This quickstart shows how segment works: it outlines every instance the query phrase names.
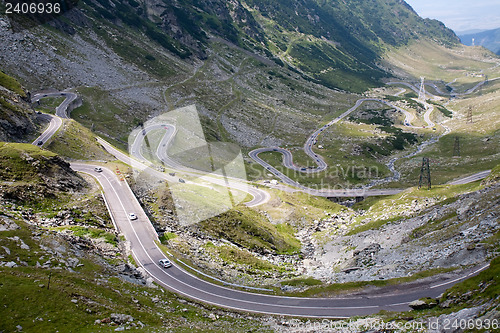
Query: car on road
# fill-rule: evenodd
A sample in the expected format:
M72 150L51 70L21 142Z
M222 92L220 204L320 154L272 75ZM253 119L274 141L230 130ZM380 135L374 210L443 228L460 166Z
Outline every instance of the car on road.
M95 166L94 171L98 172L102 172L102 168L100 167L96 167Z
M129 219L132 220L137 220L137 215L134 213L129 213L128 216Z
M169 259L164 258L166 259L160 259L159 262L160 266L162 266L164 268L168 268L172 266L172 264Z
M185 180L181 178L179 178L179 182L181 183L185 183Z
M43 146L43 140L42 142L41 140L37 142L37 145L41 146L42 144Z
M36 115L37 114L41 115L43 113L40 111L36 111Z

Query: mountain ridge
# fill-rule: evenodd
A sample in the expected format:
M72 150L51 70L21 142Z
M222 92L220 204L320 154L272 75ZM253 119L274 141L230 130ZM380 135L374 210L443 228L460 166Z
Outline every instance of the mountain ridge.
M479 46L483 46L499 56L500 54L500 28L495 29L487 30L482 30L482 31L464 34L460 34L459 37L462 43L469 46L473 45Z
M309 0L231 0L190 1L180 0L174 2L158 0L84 0L76 7L48 24L54 28L73 37L79 29L88 30L105 29L108 24L128 29L154 42L168 52L183 60L206 60L210 47L209 38L215 36L275 61L279 65L288 67L330 88L359 92L380 84L380 79L389 74L377 66L377 61L388 46L400 46L419 38L428 38L445 45L454 45L458 43L456 35L439 21L421 18L405 1L381 0L369 2L356 2ZM346 80L338 80L339 75L344 75ZM311 58L315 60L316 64L311 64Z

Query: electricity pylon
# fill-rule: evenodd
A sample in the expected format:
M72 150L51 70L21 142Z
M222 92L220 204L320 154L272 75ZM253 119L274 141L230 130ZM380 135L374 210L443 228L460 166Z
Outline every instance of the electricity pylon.
M421 80L419 93L418 100L422 101L423 103L425 100L425 92L424 81L424 77L420 77Z
M459 157L460 155L460 147L459 138L457 135L455 138L453 154L454 157Z
M429 158L423 156L421 169L420 173L419 184L418 188L420 189L424 183L424 181L427 183L428 189L431 189L431 179L429 163Z
M467 114L467 118L466 123L473 123L472 114L472 106L469 106L468 109Z

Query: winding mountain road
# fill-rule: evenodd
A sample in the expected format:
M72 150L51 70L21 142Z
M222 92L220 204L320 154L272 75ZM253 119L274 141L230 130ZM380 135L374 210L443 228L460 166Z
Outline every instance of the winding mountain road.
M370 187L372 187L386 181L399 177L399 173L394 168L394 163L396 159L389 160L388 168L393 172L393 176L380 180L373 181L368 185L358 189L328 190L320 190L308 188L293 180L258 156L260 153L269 152L277 152L283 155L282 164L283 166L294 171L304 173L316 173L326 170L328 166L321 156L315 153L311 148L316 144L318 136L325 130L359 108L363 102L370 101L378 102L389 106L404 114L405 118L404 123L406 127L415 128L411 124L414 118L413 114L387 101L376 98L364 98L356 101L355 105L325 125L319 128L308 137L303 147L304 151L317 165L316 167L299 167L293 163L293 155L289 150L279 147L265 147L255 149L249 152L249 156L256 162L280 179L284 183L298 188L302 191L316 196L337 197L370 196L387 195L392 195L404 191L400 189L374 190ZM434 110L434 106L424 101L420 101L424 106L426 110L423 116L426 123L429 128L433 128L437 125L429 118ZM419 89L412 84L405 82L388 82L387 85L402 85L408 87L419 94ZM465 95L470 94L483 85L486 81L482 81L461 95ZM472 178L476 177L487 176L489 170L471 176ZM424 83L435 89L439 93L443 93L434 83ZM436 141L431 139L423 143L422 148ZM435 99L436 96L426 91L425 94ZM401 91L396 94L397 96L403 92ZM500 78L496 78L488 81L496 80ZM448 129L445 134L450 131ZM418 152L421 150L419 146Z
M309 167L298 167L293 162L293 156L290 151L280 147L274 147L258 148L249 152L249 156L256 162L279 178L284 183L296 187L309 194L318 196L335 197L372 196L387 195L391 195L399 193L403 191L402 189L369 189L365 188L357 189L345 189L323 190L312 189L304 186L293 180L259 157L259 154L265 152L277 152L283 154L283 159L282 163L285 167L297 172L310 173L316 173L326 170L327 165L321 156L315 153L312 149L316 142L319 135L324 131L359 108L364 102L373 101L387 105L397 110L405 115L405 124L410 125L414 117L411 113L387 101L376 98L364 98L356 101L355 105L340 115L312 133L307 139L304 148L305 153L314 160L317 165L315 168Z
M44 98L53 97L65 97L65 99L60 105L56 107L55 111L56 111L55 115L61 118L69 119L67 112L68 107L78 98L78 95L71 92L64 91L60 92L38 93L33 95L30 102L34 103Z
M62 124L62 120L60 117L47 114L39 114L36 116L40 119L44 120L49 121L49 124L47 128L43 133L32 142L33 145L37 145L38 146L43 147L47 142L58 130Z
M101 185L111 214L116 226L129 242L135 260L158 284L169 290L198 301L234 310L267 314L322 318L342 318L367 315L376 313L382 310L393 311L402 311L409 310L408 303L422 297L436 297L452 285L485 269L489 266L483 266L463 272L458 275L454 274L424 286L420 285L414 287L402 288L383 295L363 295L347 297L315 298L287 297L245 292L214 284L200 279L187 272L177 265L164 269L157 262L166 256L158 245L158 237L150 221L126 182L121 180L110 170L104 167L101 172L96 172L94 165L79 163L71 163L71 167L76 171L86 173L94 177ZM139 219L132 221L128 219L128 212L135 212Z
M185 174L190 174L198 178L198 179L222 186L227 186L247 193L251 195L252 199L244 204L248 207L252 207L260 205L270 200L270 196L268 192L254 187L240 180L236 180L229 178L226 179L213 177L206 175L201 175L198 173L190 173L186 171ZM147 161L145 158L141 161L131 157L123 153L101 138L98 138L98 142L102 145L104 149L117 158L117 159L134 168L142 171L146 170L151 173L157 178L172 182L178 182L178 176L172 176L167 173L157 171L143 162ZM189 184L199 185L198 183L187 181L185 182ZM140 150L138 149L136 153Z
M57 97L65 97L64 101L60 105L55 108L55 116L48 114L37 114L38 118L49 121L49 126L39 137L34 140L32 144L39 146L44 146L49 139L55 134L62 124L62 118L69 119L67 112L68 107L78 98L77 94L70 92L66 92L65 91L61 92L39 93L33 95L31 99L31 103L34 103L44 98Z
M389 292L382 294L373 293L347 297L313 298L288 297L245 292L214 284L198 278L175 264L167 269L162 268L157 262L166 256L158 245L158 236L142 207L126 182L109 169L101 166L102 172L95 171L96 165L75 162L70 165L75 171L87 173L96 179L102 187L109 211L117 229L130 243L130 248L137 263L160 285L174 292L198 301L234 310L267 314L322 318L344 318L352 316L361 316L376 313L382 310L395 311L409 310L408 303L422 297L436 297L454 284L480 272L488 267L488 264L458 273L442 275L430 282L416 284L414 287L394 288ZM166 180L173 180L177 178L150 168L140 154L132 158L118 150L102 139L98 138L98 142L109 152L120 160L134 168L151 172ZM246 205L250 206L257 205L269 200L269 193L246 185L245 189L253 196L253 200ZM315 139L324 129L353 111L354 107L314 133L309 139ZM175 132L174 129L164 128L171 133L159 146L167 146ZM210 182L219 181L226 187L227 181L213 177L200 176ZM130 212L135 212L139 219L133 221L127 219ZM238 182L231 180L232 186L238 189ZM59 111L65 113L68 104L64 107L60 107ZM165 161L169 157L165 152L161 159ZM384 190L374 190L382 194ZM290 158L289 163L293 163ZM318 167L322 167L321 162Z

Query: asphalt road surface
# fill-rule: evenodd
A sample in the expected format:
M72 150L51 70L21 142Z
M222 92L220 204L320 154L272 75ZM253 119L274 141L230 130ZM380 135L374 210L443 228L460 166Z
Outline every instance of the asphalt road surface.
M270 200L270 196L268 192L254 187L251 185L240 180L236 180L229 178L218 178L206 175L201 175L198 173L192 173L185 171L184 174L191 175L208 182L246 192L252 196L252 200L245 203L246 206L251 207L260 205ZM142 171L148 169L148 171L158 178L172 182L178 182L179 176L170 176L168 173L160 172L149 166L144 164L145 160L140 161L121 152L105 141L99 138L98 141L107 151L121 161L133 167L134 168ZM185 180L189 184L199 185L198 183Z
M50 114L38 114L36 118L48 120L49 124L47 128L39 137L34 140L32 144L40 147L44 146L49 139L55 134L62 124L62 119L56 116L48 115Z
M462 178L449 182L448 183L448 184L453 185L458 185L465 184L479 180L486 178L489 174L490 174L491 170L484 170L486 171L479 172L475 174Z
M433 283L421 284L414 288L397 287L386 293L374 293L361 296L322 298L308 298L286 297L244 292L213 284L195 277L176 265L166 269L161 267L157 261L166 257L158 246L158 236L146 214L126 182L117 177L111 170L103 167L101 173L95 170L96 166L80 163L72 163L71 167L77 171L86 173L96 178L102 187L115 228L129 241L132 253L137 263L160 285L172 291L198 301L235 310L268 314L324 318L344 318L357 315L361 316L376 313L381 310L398 311L409 310L408 303L422 297L436 297L452 285L485 269L488 265L456 274L445 275ZM99 141L106 149L120 160L140 170L148 169L152 172L157 172L159 177L169 180L170 175L152 169L143 163L122 153L100 138ZM269 200L269 193L244 185L254 198L249 206L256 205ZM227 185L227 181L202 175L209 181L221 181L223 185ZM135 213L138 218L133 221L128 218L128 213ZM237 188L241 184L236 181L231 185Z
M315 161L318 167L298 167L293 162L293 156L291 152L283 148L278 147L260 148L250 151L249 156L256 162L275 175L284 183L298 188L304 192L312 195L330 197L376 196L383 195L391 195L399 193L403 191L402 189L345 189L319 190L306 187L293 180L259 157L259 154L265 152L277 152L283 155L282 165L297 172L310 173L320 172L326 170L327 165L323 158L311 149L316 144L318 136L326 129L347 116L358 108L364 102L369 101L373 101L385 104L399 111L405 115L405 124L410 126L413 119L413 115L407 111L381 99L373 98L364 98L356 101L355 105L334 119L317 130L308 137L304 146L305 153Z
M51 93L38 93L33 95L31 99L31 103L34 103L44 98L53 97L59 97L63 96L67 98L63 101L60 105L56 107L55 111L55 116L47 114L39 114L38 117L40 119L49 120L49 126L38 138L34 140L32 144L43 147L47 141L55 134L62 124L62 118L68 119L67 109L72 102L78 97L75 93L69 92L53 92Z
M112 171L106 168L102 168L102 172L96 172L93 165L72 162L71 166L74 170L89 174L97 179L101 185L114 222L117 228L130 243L130 247L137 264L144 268L155 281L167 289L198 301L235 310L268 314L324 318L343 318L373 314L382 310L395 311L409 310L408 303L422 297L436 297L452 285L485 269L488 265L464 272L458 276L450 276L426 285L420 285L413 288L395 288L388 293L348 297L314 298L285 297L245 292L213 284L195 277L175 264L169 268L163 268L158 264L159 260L166 257L157 245L158 237L147 216L125 181L121 181ZM132 212L139 218L133 221L129 220L127 215Z
M69 118L67 113L67 109L72 102L77 99L78 95L74 93L70 92L66 92L64 91L62 92L42 93L38 93L32 96L31 101L33 103L38 101L43 98L52 97L65 97L65 100L57 107L56 108L56 116L60 117L61 118Z

